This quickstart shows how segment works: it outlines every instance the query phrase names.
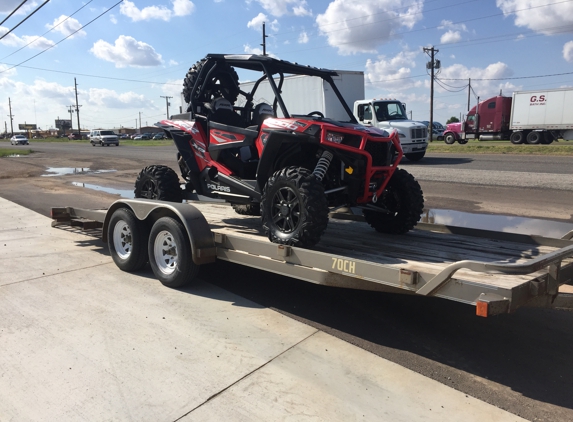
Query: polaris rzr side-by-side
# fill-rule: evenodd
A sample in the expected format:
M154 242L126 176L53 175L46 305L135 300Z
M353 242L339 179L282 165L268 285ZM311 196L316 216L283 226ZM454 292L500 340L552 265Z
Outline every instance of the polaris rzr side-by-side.
M342 207L361 208L366 221L379 232L398 234L411 230L419 220L423 210L423 194L417 181L406 171L397 167L403 155L397 132L389 133L376 128L359 125L334 82L335 71L300 65L260 55L233 55L211 54L191 67L184 81L184 99L188 104L187 113L156 123L173 139L178 151L178 162L185 185L182 189L177 173L165 166L148 166L140 172L135 185L135 197L178 202L197 197L224 199L240 214L261 216L264 230L271 242L306 247L316 245L327 226L329 212ZM335 121L314 110L291 110L280 95L285 75L307 75L319 78L329 84L348 116L348 121ZM250 93L242 91L236 69L258 72ZM257 89L262 81L267 81L275 95L271 99L257 96Z

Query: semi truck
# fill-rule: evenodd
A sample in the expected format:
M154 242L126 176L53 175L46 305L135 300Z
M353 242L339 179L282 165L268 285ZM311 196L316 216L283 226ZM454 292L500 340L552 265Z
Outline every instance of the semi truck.
M549 144L558 139L573 140L573 89L569 88L527 91L515 91L511 97L496 96L480 102L470 110L463 122L448 124L444 135L444 141L449 144L456 142L465 143L469 139L477 139L483 141L508 139L514 144Z
M421 160L425 155L428 144L428 129L422 123L408 119L405 104L395 99L365 99L364 78L364 73L360 71L352 71L336 70L337 76L333 76L334 82L348 105L353 106L353 114L360 123L366 126L372 126L391 132L396 129L405 158L413 161ZM289 104L289 111L293 114L305 115L312 111L318 111L330 119L344 121L349 118L329 85L319 78L306 75L285 76L282 83L281 92L284 102ZM275 96L269 83L266 79L258 84L257 97L253 99L255 104L262 102L273 103ZM250 91L257 82L240 82L241 90ZM182 99L183 109L187 110L188 104ZM278 77L275 81L278 86L280 82ZM277 117L283 117L279 112ZM236 106L244 105L239 102Z

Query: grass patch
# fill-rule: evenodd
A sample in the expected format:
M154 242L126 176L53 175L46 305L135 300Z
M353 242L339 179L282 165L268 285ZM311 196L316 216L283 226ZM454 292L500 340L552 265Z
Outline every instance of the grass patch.
M515 145L508 141L469 141L466 145L461 145L457 143L450 145L445 144L443 141L435 141L429 144L428 152L433 153L477 154L507 154L532 155L573 156L573 142L569 141L563 141L557 142L547 145L529 145L527 144Z
M29 155L32 151L31 149L27 149L9 148L0 148L0 157L4 157L16 155Z

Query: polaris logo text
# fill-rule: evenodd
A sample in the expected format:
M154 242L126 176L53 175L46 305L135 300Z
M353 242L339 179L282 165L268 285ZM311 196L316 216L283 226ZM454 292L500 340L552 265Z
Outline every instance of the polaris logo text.
M217 191L225 192L230 193L231 191L229 187L225 186L211 184L207 184L207 187L212 190Z

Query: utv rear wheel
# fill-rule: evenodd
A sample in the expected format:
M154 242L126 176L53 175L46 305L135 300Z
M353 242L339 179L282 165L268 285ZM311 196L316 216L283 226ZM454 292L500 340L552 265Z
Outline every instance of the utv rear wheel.
M423 209L424 200L422 191L419 184L410 173L402 169L397 169L390 180L382 195L374 205L380 208L380 211L374 211L364 210L364 218L377 232L392 234L403 234L414 228L414 227L420 219Z
M405 154L406 158L411 161L418 161L422 159L425 155L426 151L421 151L423 152L418 152Z
M145 168L140 172L136 180L134 193L136 198L142 198L153 199L171 202L182 202L182 192L177 174L170 167L159 165L153 165Z
M208 61L204 58L190 68L184 80L183 87L184 98L187 103L191 103L192 96L201 91L202 95L198 98L194 98L194 102L201 104L205 102L211 102L214 98L223 97L233 104L236 101L239 94L239 79L235 69L227 64L219 64L208 80L203 79L215 63L214 61ZM196 90L194 91L195 82L198 84ZM203 70L204 66L209 66L209 68ZM198 78L202 72L202 78ZM193 111L188 109L187 111Z
M260 216L261 214L261 210L260 203L252 203L250 204L232 204L232 206L234 210L237 214L243 215L256 216Z
M168 287L175 288L180 287L192 281L196 276L200 267L193 262L190 244L186 230L180 222L170 217L162 217L156 221L151 230L149 237L148 252L150 265L157 279L164 285Z
M310 247L318 243L328 224L328 206L323 186L308 169L297 167L288 167L274 173L267 182L263 191L261 206L261 213L264 230L271 242L302 247Z
M148 260L147 247L147 241L149 233L149 229L145 223L137 219L132 211L126 208L118 208L112 215L110 219L107 232L108 248L113 260L120 269L127 272L136 271L144 267Z

